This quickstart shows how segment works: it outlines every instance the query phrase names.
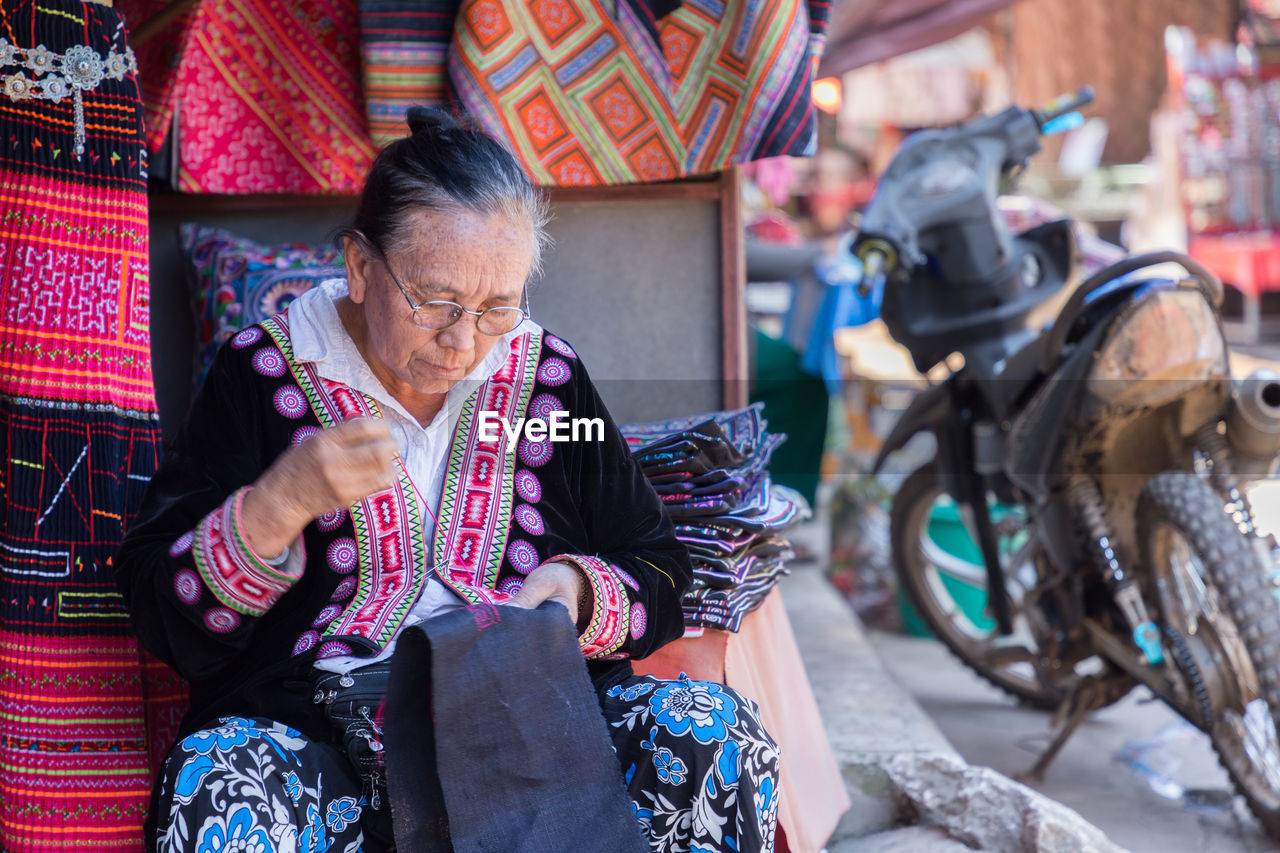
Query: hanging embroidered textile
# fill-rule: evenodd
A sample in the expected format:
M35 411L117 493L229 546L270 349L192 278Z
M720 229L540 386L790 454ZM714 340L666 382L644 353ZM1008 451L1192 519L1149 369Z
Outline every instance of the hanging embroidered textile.
M443 105L451 101L446 62L460 0L360 0L359 8L365 96L370 135L377 145L384 145L406 134L405 116L409 107L416 104Z
M592 185L666 180L724 169L732 164L783 154L811 155L815 142L815 121L809 91L821 34L811 34L809 9L802 0L690 0L656 23L656 40L649 8L630 0L548 0L527 4L507 4L492 0L463 0L448 68L460 101L493 132L508 138L533 174L546 185Z
M264 193L344 193L358 190L375 153L367 133L361 85L355 0L316 0L302 4L285 0L204 0L195 16L175 88L178 105L179 189L186 192L233 194Z
M145 125L148 149L153 155L159 152L170 132L177 103L178 72L192 33L192 25L198 14L198 5L180 15L172 22L140 44L133 40L138 66L138 79L145 110ZM173 0L115 0L114 5L135 32L140 25L166 9Z
M376 144L384 145L404 135L407 110L412 105L449 105L456 101L448 77L447 59L461 0L360 0L359 5L365 93L370 133ZM653 0L645 21L651 38L657 40L656 19L678 7L680 0ZM564 4L540 3L536 14L559 15L567 8ZM156 2L152 0L130 0L134 2Z
M4 450L0 497L5 522L0 527L0 718L0 848L11 853L39 853L80 849L138 851L153 769L175 733L183 699L177 677L139 652L111 567L122 533L156 466L159 435L153 395L149 343L146 165L142 107L133 61L120 13L101 5L63 0L5 0L0 8L0 75L3 79L0 244L0 433Z
M489 130L509 140L543 184L606 184L661 180L722 169L729 165L778 154L811 154L816 126L808 90L824 46L830 0L693 0L684 4L635 0L541 0L525 4L506 4L493 0L360 0L363 51L370 132L379 145L403 136L406 109L414 103L443 104L456 100L483 119Z

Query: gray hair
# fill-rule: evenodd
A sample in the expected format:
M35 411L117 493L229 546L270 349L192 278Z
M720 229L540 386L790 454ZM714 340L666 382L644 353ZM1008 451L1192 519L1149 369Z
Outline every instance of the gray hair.
M503 217L514 223L529 222L534 236L532 279L542 272L542 253L551 243L545 228L551 216L547 200L508 148L473 121L437 108L414 106L408 112L409 135L390 144L379 153L368 174L352 224L339 232L339 237L349 236L383 254L411 250L414 235L408 230L408 215L415 210L457 212L466 211Z

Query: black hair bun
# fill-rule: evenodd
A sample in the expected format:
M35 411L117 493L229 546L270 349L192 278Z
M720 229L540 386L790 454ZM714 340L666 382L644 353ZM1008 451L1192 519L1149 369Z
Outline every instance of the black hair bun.
M461 125L457 118L445 109L430 106L414 105L408 109L406 118L410 133L415 134L426 132L433 133L458 129Z

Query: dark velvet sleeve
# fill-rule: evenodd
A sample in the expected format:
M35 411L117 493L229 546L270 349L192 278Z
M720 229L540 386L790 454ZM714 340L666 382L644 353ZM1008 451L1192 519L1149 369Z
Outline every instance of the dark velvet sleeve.
M578 497L578 510L587 533L590 553L558 555L553 559L567 559L583 570L592 584L593 608L591 621L581 636L585 656L597 659L642 658L684 633L681 597L693 579L688 551L675 537L673 526L580 362L573 369L573 417L599 418L604 422L603 441L572 441L568 474Z
M167 450L124 541L115 566L116 579L143 645L188 679L196 680L214 673L247 647L261 616L293 585L293 579L260 561L239 536L238 512L245 485L251 484L270 463L266 442L261 380L249 368L248 353L226 346L220 351L175 441Z

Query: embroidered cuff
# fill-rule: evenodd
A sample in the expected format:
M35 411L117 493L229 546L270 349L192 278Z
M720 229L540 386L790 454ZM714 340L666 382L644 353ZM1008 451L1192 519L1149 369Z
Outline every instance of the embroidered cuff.
M627 638L630 622L630 603L622 583L608 562L598 557L584 555L562 554L551 558L546 562L568 562L579 568L590 583L594 599L590 622L578 639L585 659L595 659L610 656L620 648Z
M207 515L196 528L192 551L197 570L209 589L222 604L242 614L261 617L299 578L271 567L257 555L243 538L240 525L240 513L244 497L250 487L244 487L234 493L219 507Z

